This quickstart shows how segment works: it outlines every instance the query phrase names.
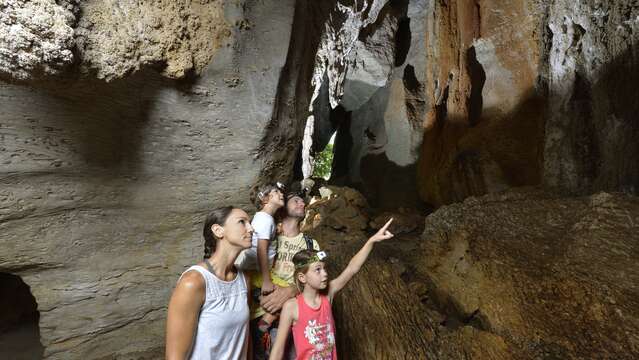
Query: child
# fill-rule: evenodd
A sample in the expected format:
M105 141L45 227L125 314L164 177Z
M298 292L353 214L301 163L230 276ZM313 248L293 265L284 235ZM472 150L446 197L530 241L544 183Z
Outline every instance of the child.
M295 279L301 293L297 297L286 302L282 310L276 340L271 353L270 359L281 360L283 355L286 340L292 327L293 336L297 359L337 359L335 344L335 329L331 306L335 294L341 290L361 268L373 248L374 243L394 237L387 229L393 221L392 217L379 231L368 240L359 252L353 257L344 271L336 278L328 283L328 276L325 269L323 260L327 255L323 252L318 252L307 250L301 250L292 258L295 265Z
M273 315L266 313L259 306L259 296L274 291L274 281L282 285L287 285L283 280L272 279L270 275L273 262L277 252L275 241L276 228L274 217L275 212L284 205L284 196L281 189L283 185L278 184L267 184L260 187L255 197L255 204L259 211L255 213L251 224L254 230L251 248L244 250L235 262L236 267L250 272L251 282L253 288L252 295L253 305L251 319L261 318L258 325L261 332L266 331L272 322L277 318Z

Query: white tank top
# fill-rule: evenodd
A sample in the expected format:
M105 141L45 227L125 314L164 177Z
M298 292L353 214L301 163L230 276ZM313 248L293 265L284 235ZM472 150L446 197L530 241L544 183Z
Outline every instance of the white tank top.
M247 359L249 309L247 301L247 285L243 274L240 270L233 281L222 281L202 266L196 265L186 270L182 275L191 270L199 272L204 278L206 286L205 301L200 312L197 329L189 359L198 360L228 359L233 360L243 360Z

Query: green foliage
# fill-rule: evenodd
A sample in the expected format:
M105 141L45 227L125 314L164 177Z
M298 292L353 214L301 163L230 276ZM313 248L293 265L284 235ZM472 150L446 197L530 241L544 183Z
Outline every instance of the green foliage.
M330 177L333 159L333 144L328 143L324 150L316 154L314 158L314 166L313 177L321 177L327 180Z

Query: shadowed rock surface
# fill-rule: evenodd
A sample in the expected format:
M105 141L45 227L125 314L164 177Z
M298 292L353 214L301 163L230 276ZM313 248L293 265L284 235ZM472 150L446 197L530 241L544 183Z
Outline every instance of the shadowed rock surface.
M443 208L427 217L421 247L422 259L416 264L417 272L430 280L436 302L451 308L463 319L473 319L476 327L501 337L511 350L528 358L610 358L629 359L639 356L639 314L637 310L639 267L635 260L639 252L639 202L638 198L616 194L600 193L587 197L569 198L536 191L523 190L467 199L462 203Z
M605 358L631 359L639 356L639 313L637 309L639 268L635 260L639 253L639 199L619 194L600 193L587 197L564 197L533 189L518 190L470 198L462 203L443 207L426 217L424 234L401 235L377 246L365 267L339 296L334 307L338 324L340 353L351 359L387 358L496 359L523 359L556 358L566 359ZM359 231L340 232L332 226L330 216L316 223L312 233L329 252L332 275L336 276L363 243L366 233ZM338 198L311 206L311 214L318 207L327 207Z

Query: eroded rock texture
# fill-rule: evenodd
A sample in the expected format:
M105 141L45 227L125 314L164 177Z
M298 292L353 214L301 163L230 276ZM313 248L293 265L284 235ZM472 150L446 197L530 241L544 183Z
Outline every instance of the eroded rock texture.
M0 78L9 79L25 80L40 76L57 74L73 62L74 57L72 53L73 41L73 30L72 25L75 19L70 11L53 0L5 0L0 5Z
M224 0L189 1L161 0L148 1L90 1L82 4L82 15L75 30L78 50L82 60L82 67L89 71L95 72L97 77L108 79L119 78L138 70L144 66L158 66L161 70L162 74L170 78L181 78L190 73L200 74L210 62L219 46L225 45L230 34L231 25L224 16ZM246 19L237 19L235 25L245 28L252 26Z
M605 358L633 359L639 354L639 313L637 309L639 267L634 260L638 254L639 202L637 198L618 194L600 193L587 197L564 197L533 189L521 190L470 198L462 203L443 207L426 218L422 236L406 234L377 245L368 263L336 299L335 310L342 355L354 359L386 358L431 359L527 359L550 358L564 359ZM329 214L314 220L311 232L329 252L331 271L336 275L362 245L366 234L355 227L338 227ZM336 197L312 205L310 215L333 207L331 201L339 202L342 212L357 212L358 206L346 199L343 192L336 192Z
M636 85L639 6L636 1L492 0L241 1L5 0L0 9L0 125L0 285L21 290L20 299L34 300L18 312L3 311L0 316L16 323L19 312L34 321L37 350L54 359L161 358L166 303L180 271L201 257L200 225L207 210L231 202L248 208L249 191L256 183L300 177L300 144L306 123L314 152L321 151L337 130L331 183L353 185L365 196L337 189L337 198L318 203L308 224L341 263L356 250L369 225L377 226L399 206L403 206L401 228L406 241L383 245L361 276L362 282L344 291L349 302L337 303L336 312L349 321L341 324L345 357L483 358L588 357L588 350L619 359L637 354L636 269L627 257L636 256L636 199L604 193L590 197L566 198L535 191L473 198L524 185L541 185L586 196L600 190L636 193L639 183ZM424 239L415 240L414 211L426 202L437 207L471 198L468 202L444 208L428 218ZM360 328L395 329L386 337L368 337ZM367 206L392 211L368 214Z
M260 147L278 103L279 84L286 63L298 61L287 58L295 8L292 1L276 2L227 2L222 9L210 9L212 15L225 13L224 22L234 25L228 47L219 48L212 58L200 59L201 76L181 81L169 80L151 69L143 69L130 76L106 82L79 75L80 68L68 69L70 76L28 85L0 84L1 111L0 132L0 272L18 276L29 286L40 314L39 331L46 359L161 358L164 345L164 323L168 298L181 271L202 257L201 225L208 210L221 205L236 204L250 210L249 195L252 185L267 180L261 170L270 159L268 151L260 158ZM148 17L133 21L128 17L120 19L123 24L95 22L91 31L101 36L101 49L125 49L120 33L110 38L105 34L117 25L120 30L147 23ZM174 16L192 11L202 11L201 4L183 5L178 12L145 12L141 16L159 15L158 24L176 24ZM121 76L137 66L132 58L111 56L109 74ZM134 40L129 54L156 51ZM302 127L281 115L292 135ZM272 176L285 176L291 171L280 167ZM192 50L209 50L197 48L201 37L188 46ZM214 47L216 35L211 33L207 44ZM139 11L131 8L127 16L135 16ZM117 14L124 8L107 8ZM295 154L291 150L286 155L294 161ZM107 5L88 2L85 6Z
M540 50L543 9L539 2L529 1L500 2L492 1L462 1L433 2L428 21L432 30L424 35L428 50L425 90L430 104L424 120L424 139L420 158L418 176L420 194L425 201L437 205L458 201L470 195L497 191L513 186L540 183L543 142L543 102L536 85L540 63Z
M639 178L635 160L637 156L637 143L631 140L637 135L636 102L632 94L638 71L636 51L636 26L639 9L634 1L605 2L531 1L510 2L478 1L455 1L433 4L428 22L433 30L424 34L429 48L425 89L431 105L425 119L424 138L418 173L419 188L422 199L436 205L458 201L470 195L498 191L509 187L542 183L568 191L586 193L599 190L617 190L635 193Z
M416 198L405 195L417 190L422 200L435 206L460 201L469 196L500 191L512 187L541 184L583 194L601 190L614 190L635 193L639 182L639 170L636 165L637 143L636 101L633 95L638 73L636 39L639 10L635 1L602 2L593 0L584 2L527 0L506 2L485 0L432 2L416 1L369 1L336 6L325 29L315 66L314 129L314 151L322 150L332 133L337 130L334 167L331 182L354 186L362 190L373 206L415 205Z
M523 1L510 3L465 1L436 2L418 1L371 1L335 9L333 22L327 25L325 43L335 53L318 62L327 66L316 66L316 99L314 103L315 135L315 151L321 150L333 131L337 130L332 182L350 184L361 189L374 207L418 206L420 201L411 194L419 192L423 201L437 206L460 200L471 195L502 190L509 187L540 183L542 178L544 133L544 112L543 89L539 87L545 6L542 2Z
M545 44L548 49L548 66L549 115L546 125L546 138L544 152L544 180L549 185L573 191L587 192L595 190L620 190L636 194L639 186L639 169L636 161L639 155L639 123L637 119L639 104L636 100L636 85L639 81L639 4L635 1L621 1L609 2L592 0L578 3L567 1L555 1L550 6L548 18L548 33Z
M446 207L427 217L421 246L424 256L418 266L418 272L428 277L432 283L438 301L449 306L477 328L501 337L517 358L635 358L639 353L639 314L637 310L639 268L634 260L638 254L639 203L637 198L605 193L579 198L564 198L537 192L522 191L469 199L462 204Z
M332 13L332 22L327 23L316 63L314 83L316 91L313 106L315 122L314 151L321 151L336 130L335 157L331 179L333 183L350 184L361 189L374 206L389 207L400 205L415 205L415 168L421 142L422 133L419 116L425 110L420 80L423 75L421 64L424 60L424 47L420 37L410 37L413 31L418 34L424 31L425 25L421 20L426 1L409 2L372 0L347 6L338 6ZM383 171L389 176L384 177L374 176Z
M129 75L145 67L155 68L168 78L182 78L188 75L201 74L220 47L228 45L232 27L246 30L252 26L246 19L234 19L235 23L229 23L224 14L224 0L193 1L51 1L47 0L29 1L10 0L1 4L0 31L0 73L5 79L24 80L40 79L48 75L57 75L68 69L67 76L72 74L72 62L90 76L109 81Z

